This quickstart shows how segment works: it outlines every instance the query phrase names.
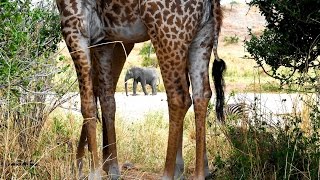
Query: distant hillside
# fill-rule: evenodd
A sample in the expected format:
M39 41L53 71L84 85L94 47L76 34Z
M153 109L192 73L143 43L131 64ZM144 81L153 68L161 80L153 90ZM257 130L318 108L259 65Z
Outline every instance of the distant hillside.
M259 33L263 30L265 25L265 21L264 17L260 15L258 8L254 7L249 8L249 6L245 4L237 4L232 6L232 10L230 4L226 4L222 6L224 15L223 24L221 32L221 38L224 38L226 36L233 36L235 35L239 37L241 41L245 39L247 36L248 32L248 28L251 28L255 33Z

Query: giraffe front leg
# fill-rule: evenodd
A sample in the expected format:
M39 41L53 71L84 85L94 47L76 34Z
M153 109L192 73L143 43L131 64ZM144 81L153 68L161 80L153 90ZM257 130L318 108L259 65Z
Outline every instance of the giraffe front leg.
M75 66L79 85L81 104L81 111L84 119L77 153L77 157L79 160L79 169L81 175L81 170L82 164L81 160L84 155L84 147L87 140L92 162L91 165L91 172L89 175L89 179L97 179L101 178L99 172L99 162L97 150L96 133L96 102L93 85L92 65L89 47L91 39L91 32L99 33L95 31L97 29L90 29L90 24L92 11L92 7L85 3L81 3L80 0L70 1L66 1L58 0L57 5L60 13L62 34L66 43Z
M84 155L84 147L87 141L88 145L88 148L91 154L91 161L92 159L91 168L91 172L89 178L93 178L100 177L99 170L99 161L97 152L96 133L96 104L93 89L92 67L88 45L88 39L83 37L79 34L73 34L73 37L64 37L69 41L66 41L68 47L76 69L79 85L81 104L81 109L82 115L84 119L79 143L77 153L77 158L79 169L79 175L82 176L82 158Z
M82 168L83 170L83 163L82 159L85 153L84 149L86 144L87 144L86 137L87 139L86 128L83 124L81 131L79 142L77 150L76 158L77 162L78 174L79 179L82 179L83 177Z
M77 157L79 158L80 168L82 167L81 159L84 154L83 149L84 151L85 139L86 139L88 144L88 148L91 154L92 163L91 164L91 172L88 179L95 179L100 176L99 171L99 161L97 152L96 133L96 105L93 90L91 72L91 68L89 64L84 65L84 62L81 62L81 59L75 59L74 57L74 61L77 71L78 78L80 90L81 106L81 111L84 119L83 124L81 135L78 148L78 153Z

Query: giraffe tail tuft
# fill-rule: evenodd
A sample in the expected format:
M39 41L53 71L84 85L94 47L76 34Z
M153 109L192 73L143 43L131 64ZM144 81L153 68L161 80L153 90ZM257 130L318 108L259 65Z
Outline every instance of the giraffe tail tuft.
M216 93L216 112L217 118L220 122L224 123L225 122L224 109L224 98L225 100L224 92L225 84L224 80L223 75L226 69L226 65L224 61L221 59L215 59L213 63L212 70L212 76L214 80L215 89Z

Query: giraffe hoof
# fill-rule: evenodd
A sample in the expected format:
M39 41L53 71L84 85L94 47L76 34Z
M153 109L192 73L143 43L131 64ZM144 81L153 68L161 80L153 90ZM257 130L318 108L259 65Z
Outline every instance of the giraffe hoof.
M181 164L177 163L175 169L174 179L183 180L185 179L184 176L183 172L184 174L184 164Z
M88 176L88 180L101 180L101 175L99 171L100 170L95 170L91 172L90 173Z
M205 180L211 180L215 179L214 176L214 174L210 172L206 175Z
M120 178L120 173L119 169L117 165L110 165L109 168L108 175L109 173L109 178L112 180L116 180Z

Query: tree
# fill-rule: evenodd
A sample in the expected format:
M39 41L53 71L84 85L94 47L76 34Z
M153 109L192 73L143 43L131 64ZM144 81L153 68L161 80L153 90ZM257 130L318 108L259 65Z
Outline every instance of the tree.
M284 130L280 127L277 133L277 141L280 142L276 147L278 152L274 153L276 156L272 159L276 163L275 170L276 177L284 179L302 179L304 178L315 179L319 178L320 169L319 164L320 135L319 131L320 125L320 109L319 105L320 101L320 60L319 56L320 50L320 0L253 0L248 4L251 6L258 6L267 23L266 28L261 36L257 36L250 32L251 39L245 43L246 48L253 58L264 71L268 75L280 81L281 85L288 85L303 93L300 97L308 97L300 99L306 110L301 109L301 114L296 112L288 115L284 121L287 130ZM306 130L301 129L303 124L310 127ZM288 161L287 156L292 160Z
M57 66L57 57L53 55L57 50L58 44L61 40L59 22L59 16L52 3L40 3L36 5L32 5L30 0L21 0L17 1L5 0L0 0L0 127L12 127L19 132L19 143L24 150L34 142L34 138L38 136L43 125L50 111L48 108L48 96L56 91L57 84L54 83L54 78L57 73L60 73L64 70Z
M256 36L250 32L251 39L245 43L246 48L251 55L267 74L274 78L278 79L283 84L302 84L306 82L312 83L316 82L319 67L320 37L320 1L316 0L284 0L280 1L276 0L253 0L248 4L251 6L258 6L262 15L265 17L267 23L266 28L261 36ZM308 76L300 76L304 73L308 73Z

